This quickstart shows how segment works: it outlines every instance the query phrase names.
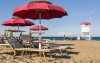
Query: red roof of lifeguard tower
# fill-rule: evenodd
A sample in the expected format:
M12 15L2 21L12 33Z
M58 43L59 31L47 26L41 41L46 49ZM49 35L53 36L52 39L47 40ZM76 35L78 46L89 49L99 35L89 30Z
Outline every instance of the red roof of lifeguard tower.
M82 24L87 25L91 25L91 23L89 22L82 22L81 25L84 25Z

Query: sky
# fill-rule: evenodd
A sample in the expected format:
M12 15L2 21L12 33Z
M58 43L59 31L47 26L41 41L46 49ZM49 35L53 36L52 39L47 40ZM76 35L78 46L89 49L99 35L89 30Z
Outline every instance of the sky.
M100 0L48 0L51 2L56 5L63 7L68 14L68 16L65 16L61 18L57 18L49 20L42 20L42 25L48 28L50 30L44 31L46 33L42 35L51 36L59 36L59 33L62 32L69 33L80 34L81 32L81 27L80 23L83 22L88 21L89 23L90 19L90 12L92 13L91 24L92 24L91 27L91 34L94 36L100 36L100 16L99 18L100 14ZM33 0L1 0L0 3L0 24L5 21L11 18L12 18L13 11L16 7L24 5ZM17 29L17 27L13 27L5 26L0 25L0 34L3 34L4 30L7 29ZM29 32L29 28L30 28L33 26L30 26L26 27L20 27L21 31L22 30L28 31L24 33L27 33ZM38 20L30 20L33 21L37 26L39 22Z

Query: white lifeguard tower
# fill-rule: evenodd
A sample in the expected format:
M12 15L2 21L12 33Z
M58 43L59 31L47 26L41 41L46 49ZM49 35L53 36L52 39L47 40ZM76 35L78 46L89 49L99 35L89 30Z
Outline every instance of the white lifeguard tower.
M91 35L90 32L91 34L90 27L91 23L89 22L82 22L81 25L81 40L91 40Z

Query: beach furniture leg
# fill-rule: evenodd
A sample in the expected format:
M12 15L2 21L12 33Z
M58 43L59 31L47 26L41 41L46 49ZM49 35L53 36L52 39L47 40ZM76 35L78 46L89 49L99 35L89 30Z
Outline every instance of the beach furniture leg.
M43 52L43 54L45 62L46 62L45 52Z
M66 49L65 48L64 50L66 54L67 56L68 54Z
M5 50L7 47L5 45L3 49Z
M65 52L68 56L67 50L65 48Z
M24 52L23 50L21 53L21 56L23 56Z
M27 58L27 51L25 51L25 55Z
M14 52L14 54L12 58L15 58L16 54L16 52Z
M50 52L50 58L52 58L52 54Z
M33 52L31 50L29 54L30 54L30 58Z
M61 48L60 51L61 57L63 55L62 52Z

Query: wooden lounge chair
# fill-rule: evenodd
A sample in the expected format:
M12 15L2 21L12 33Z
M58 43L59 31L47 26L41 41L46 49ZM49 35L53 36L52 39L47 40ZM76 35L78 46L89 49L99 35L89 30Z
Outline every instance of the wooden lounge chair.
M54 45L54 42L50 40L46 40L46 44L42 47L45 49L49 49L48 48L50 49L59 50L61 57L63 55L63 51L65 51L66 54L67 52L67 50L65 50L69 47L67 46L62 46L54 47L56 46L52 47L51 47L53 43Z
M21 34L20 37L21 41L24 46L27 46L31 48L33 47L32 40L31 36L26 34Z
M13 58L16 56L16 51L23 51L21 52L29 51L38 52L42 52L43 54L44 59L46 62L46 58L45 53L48 52L49 53L54 49L42 49L30 48L23 48L22 44L19 48L17 48L15 47L11 45L11 44L10 40L5 39L5 41L10 47L14 53ZM52 57L51 54L50 55L50 57Z
M61 56L63 56L63 52L64 50L66 54L67 52L66 48L67 50L67 46L59 46L57 47L52 47L49 49L59 50Z

